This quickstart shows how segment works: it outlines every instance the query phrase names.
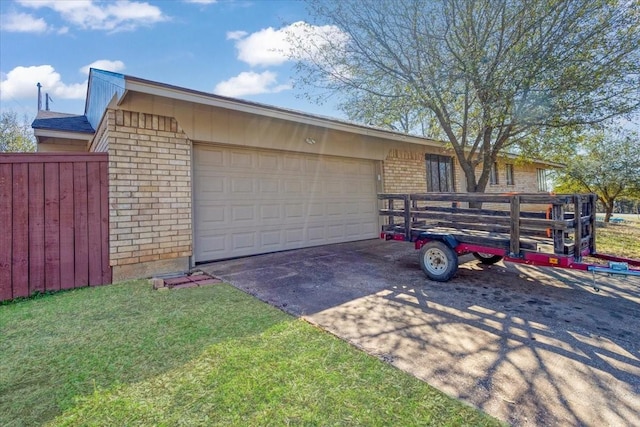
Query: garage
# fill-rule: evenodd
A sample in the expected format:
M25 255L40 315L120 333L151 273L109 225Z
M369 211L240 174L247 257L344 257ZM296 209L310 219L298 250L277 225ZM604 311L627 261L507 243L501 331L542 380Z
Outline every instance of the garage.
M220 145L194 144L193 201L195 263L328 244L376 238L378 230L376 187L376 161L369 160L271 150L262 150Z

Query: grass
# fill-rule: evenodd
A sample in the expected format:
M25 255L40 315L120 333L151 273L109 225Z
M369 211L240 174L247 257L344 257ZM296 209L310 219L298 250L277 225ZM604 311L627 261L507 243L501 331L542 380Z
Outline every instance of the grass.
M57 426L102 425L446 425L494 426L499 422L334 337L302 321L291 317L227 285L159 292L153 291L145 280L115 285L80 289L0 306L0 426L53 425Z
M596 248L599 253L609 254L627 258L640 259L640 218L634 215L628 215L624 217L624 222L617 224L611 223L607 224L599 223L596 232Z

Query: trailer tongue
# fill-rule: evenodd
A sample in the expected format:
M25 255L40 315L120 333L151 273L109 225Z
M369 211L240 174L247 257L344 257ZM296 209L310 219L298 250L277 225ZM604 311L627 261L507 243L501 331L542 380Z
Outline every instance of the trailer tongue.
M458 256L471 253L482 263L492 264L501 260L531 265L592 271L594 289L599 290L595 277L596 273L630 276L640 276L640 261L601 254L596 251L596 196L592 194L566 194L562 195L513 193L504 194L466 193L428 193L424 194L378 194L383 206L378 213L385 219L380 237L385 240L412 242L420 252L419 260L422 271L433 281L449 281L458 269ZM606 261L606 264L583 262L585 257ZM475 205L482 204L482 208L467 208L469 202Z

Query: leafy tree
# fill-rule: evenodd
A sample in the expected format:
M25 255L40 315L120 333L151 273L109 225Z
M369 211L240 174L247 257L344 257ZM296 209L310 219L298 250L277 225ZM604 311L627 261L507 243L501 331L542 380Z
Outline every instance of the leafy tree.
M17 113L9 111L4 111L0 117L0 152L30 152L35 151L35 142L32 129L26 117L26 115L21 123L17 117Z
M500 152L507 150L524 152L531 136L542 129L597 123L638 109L640 80L640 0L308 0L310 11L317 24L333 25L333 30L307 37L290 38L295 45L293 56L297 57L298 86L306 87L308 96L319 88L323 89L316 101L337 93L345 101L340 105L349 118L371 124L446 140L455 154L464 173L467 192L483 192L488 182L492 165Z
M597 194L598 198L605 208L605 222L609 222L613 212L616 201L623 197L640 199L640 137L637 133L625 132L597 131L587 136L575 149L574 154L565 158L566 168L558 171L556 193L588 191Z

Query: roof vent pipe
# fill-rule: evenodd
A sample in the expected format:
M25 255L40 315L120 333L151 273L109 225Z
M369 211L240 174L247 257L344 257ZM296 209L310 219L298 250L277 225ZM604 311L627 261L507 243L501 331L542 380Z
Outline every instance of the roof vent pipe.
M37 106L39 112L42 108L41 92L41 88L42 86L38 81L37 85L38 89L38 104Z

